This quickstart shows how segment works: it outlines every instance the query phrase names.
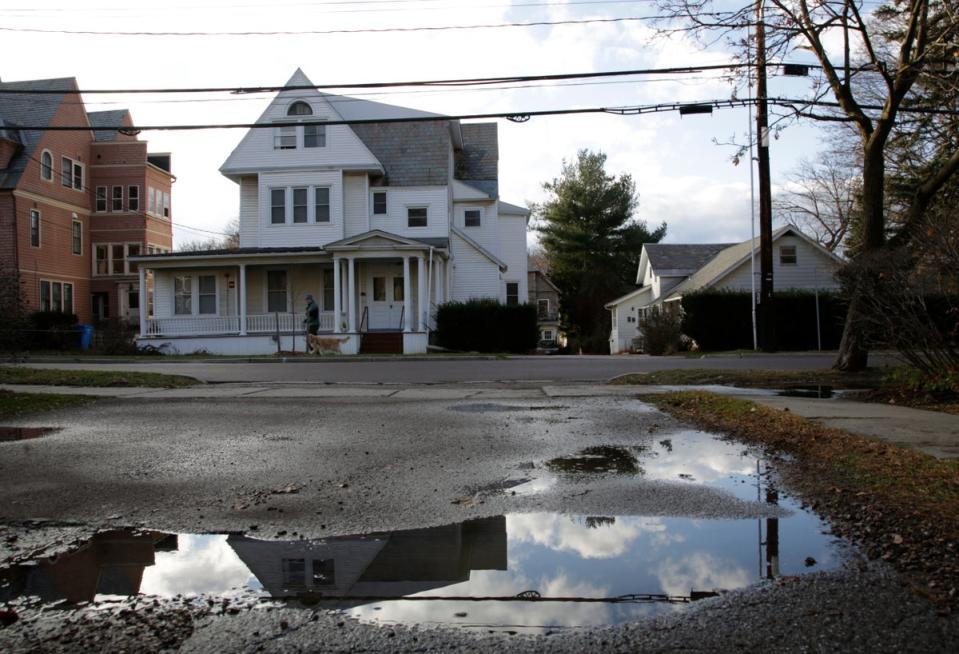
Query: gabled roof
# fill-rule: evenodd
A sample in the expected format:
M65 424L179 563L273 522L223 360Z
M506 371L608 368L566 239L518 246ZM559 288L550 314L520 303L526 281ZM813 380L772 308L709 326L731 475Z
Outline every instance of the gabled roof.
M382 165L385 172L385 183L391 186L442 186L447 184L450 176L449 165L449 154L451 143L448 121L427 122L362 124L349 126Z
M700 268L721 251L734 244L729 243L715 244L674 244L650 243L644 245L651 267L659 274L659 271L685 271L681 274L690 274Z
M751 252L755 247L758 259L759 244L759 236L725 248L717 253L715 257L681 283L664 295L664 299L677 298L689 292L712 286L749 259ZM801 238L825 255L839 263L843 262L838 256L824 248L790 223L773 231L772 238L773 242L786 235L791 235Z
M41 130L15 131L9 129L18 125L46 126L52 120L63 101L65 95L77 89L75 77L0 83L0 89L13 90L55 90L63 93L39 94L0 94L0 124L4 125L9 134L16 134L22 146L21 151L12 158L6 169L0 171L0 189L10 189L16 186L29 161L40 156L35 151L43 134Z
M498 203L498 213L500 214L524 216L529 216L531 212L528 208L517 206L500 200Z
M114 141L117 135L117 131L108 129L97 129L106 126L111 126L122 125L125 118L129 116L129 111L125 109L93 112L88 112L88 117L92 126L94 127L94 139L99 142L108 141Z
M364 242L381 244L385 246L422 248L426 246L445 249L449 247L449 240L445 238L422 238L414 239L378 229L369 231L326 244L323 249L330 250L350 249L356 247L361 247Z
M611 309L616 305L639 296L652 290L652 286L643 286L613 300L604 305L604 309Z

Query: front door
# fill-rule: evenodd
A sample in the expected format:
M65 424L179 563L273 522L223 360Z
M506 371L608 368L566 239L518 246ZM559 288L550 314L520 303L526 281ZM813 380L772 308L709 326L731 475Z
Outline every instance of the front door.
M371 276L368 291L371 301L369 305L369 330L397 330L401 327L400 322L404 305L403 294L404 285L402 276L386 274L375 274Z

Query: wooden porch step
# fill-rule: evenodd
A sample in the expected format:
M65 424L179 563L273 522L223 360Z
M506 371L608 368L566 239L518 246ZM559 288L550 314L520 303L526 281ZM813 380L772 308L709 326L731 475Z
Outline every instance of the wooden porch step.
M361 335L360 354L402 354L403 350L403 332L369 332Z

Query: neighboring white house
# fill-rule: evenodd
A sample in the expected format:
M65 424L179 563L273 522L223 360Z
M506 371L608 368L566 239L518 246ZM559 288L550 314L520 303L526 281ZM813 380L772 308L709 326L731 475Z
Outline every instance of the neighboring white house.
M751 252L756 249L756 287L758 292L759 258L758 239L735 244L645 244L641 252L636 281L639 288L604 305L611 313L610 352L616 354L631 351L641 318L655 306L660 305L666 310L678 311L683 294L708 288L751 292ZM775 290L836 290L840 287L834 275L842 259L825 249L794 226L786 225L773 232L773 273Z
M381 345L386 334L397 352L426 352L436 304L487 296L509 304L528 301L526 235L529 210L499 200L497 124L489 123L463 124L436 114L310 90L292 89L280 91L256 123L265 126L250 129L219 170L240 186L240 241L238 250L175 253L136 257L141 281L150 273L154 279L154 297L140 297L140 342L181 352L260 354L306 347L302 324L306 293L314 295L321 311L321 331L336 339L343 354L361 352L364 336L376 333ZM298 69L286 87L310 87L312 82Z

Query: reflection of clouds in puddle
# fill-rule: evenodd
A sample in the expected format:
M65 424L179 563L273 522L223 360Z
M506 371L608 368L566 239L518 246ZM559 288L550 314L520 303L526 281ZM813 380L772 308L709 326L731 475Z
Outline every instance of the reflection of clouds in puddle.
M752 577L746 569L732 561L721 559L712 554L699 551L678 559L668 558L659 563L651 572L658 578L664 593L672 595L686 595L692 590L728 590L746 587L752 582Z
M452 625L510 625L543 626L557 625L572 626L610 624L615 608L609 604L594 603L506 602L499 601L477 602L436 601L421 602L400 600L367 605L355 608L348 613L361 620L426 624L440 622ZM554 577L543 576L536 580L521 574L512 574L495 571L479 571L472 574L470 581L428 592L423 595L460 595L510 597L523 590L535 589L545 597L607 597L609 592L608 588L583 581L573 582L562 570ZM637 607L633 612L642 611L648 607ZM466 616L455 616L463 612Z
M692 475L694 482L707 483L727 478L731 475L754 475L756 471L756 457L749 455L743 456L743 446L723 441L708 433L696 431L683 431L658 435L651 448L654 454L650 455L639 454L640 462L645 471L646 478L657 480L679 480L681 474ZM665 440L671 441L671 450L660 443Z
M178 542L178 550L174 552L156 552L155 565L145 568L140 589L142 593L163 596L172 596L178 594L223 593L235 588L245 586L260 587L259 583L229 545L225 535L180 535Z
M583 518L552 514L519 514L507 516L507 531L511 543L533 543L558 551L573 552L586 559L599 559L612 558L622 555L640 535L665 533L666 527L659 518L639 518L626 521L619 519L614 523L593 528L588 527Z

